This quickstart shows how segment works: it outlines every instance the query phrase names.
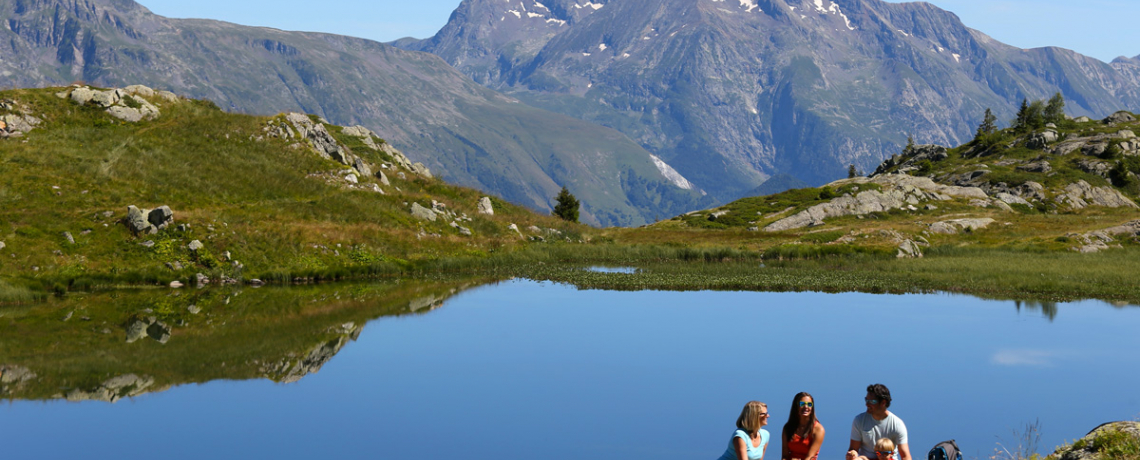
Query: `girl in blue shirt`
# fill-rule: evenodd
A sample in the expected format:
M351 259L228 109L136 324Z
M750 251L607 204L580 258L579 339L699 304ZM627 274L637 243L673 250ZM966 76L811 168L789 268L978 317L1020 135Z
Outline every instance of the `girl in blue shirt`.
M718 460L762 460L769 440L769 433L761 427L768 425L768 410L766 404L756 401L749 401L744 407L736 423L737 429L730 441L726 451Z

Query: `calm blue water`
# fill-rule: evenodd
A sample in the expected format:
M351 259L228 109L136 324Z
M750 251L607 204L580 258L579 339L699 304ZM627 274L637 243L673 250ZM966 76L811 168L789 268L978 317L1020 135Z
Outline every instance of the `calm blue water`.
M1054 318L1041 309L963 296L726 292L609 292L527 281L514 281L461 293L430 314L377 319L318 372L290 385L263 381L221 381L179 387L118 402L16 402L0 407L0 441L6 458L106 458L143 455L165 458L404 458L713 459L723 452L742 404L753 399L769 403L775 440L796 391L814 393L820 418L828 431L820 458L838 459L845 452L852 417L862 410L866 385L879 381L889 386L895 399L891 410L908 423L911 451L920 459L936 442L955 437L967 457L988 458L1000 439L1016 445L1014 431L1039 418L1043 452L1082 435L1102 422L1140 418L1140 308L1085 302L1057 305ZM779 442L768 449L769 458L779 459Z

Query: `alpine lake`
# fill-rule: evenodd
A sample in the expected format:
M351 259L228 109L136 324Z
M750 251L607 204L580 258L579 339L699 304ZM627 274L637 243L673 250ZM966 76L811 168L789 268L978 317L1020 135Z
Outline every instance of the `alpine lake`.
M852 418L862 410L867 384L886 383L895 398L890 409L907 423L911 452L919 459L937 442L955 438L967 459L990 459L996 450L1049 452L1105 422L1140 418L1140 307L1094 301L1063 303L982 299L963 295L705 291L607 291L522 279L466 279L246 288L136 290L88 293L29 305L0 307L0 437L5 458L71 459L143 456L173 459L228 458L392 458L716 459L724 451L742 406L751 399L769 404L772 441L765 458L780 458L779 433L797 391L813 393L819 418L827 430L820 459L840 459L847 447ZM595 269L613 277L636 276L636 269Z

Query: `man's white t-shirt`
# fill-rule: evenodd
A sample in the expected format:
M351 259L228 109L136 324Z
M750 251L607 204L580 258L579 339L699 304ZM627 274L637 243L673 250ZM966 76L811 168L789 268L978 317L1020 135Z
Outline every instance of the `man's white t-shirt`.
M866 411L857 415L853 422L850 440L862 442L858 454L875 460L875 445L878 440L885 437L889 438L896 444L896 450L900 444L908 444L906 427L902 420L889 411L887 417L882 420L875 420L871 414Z

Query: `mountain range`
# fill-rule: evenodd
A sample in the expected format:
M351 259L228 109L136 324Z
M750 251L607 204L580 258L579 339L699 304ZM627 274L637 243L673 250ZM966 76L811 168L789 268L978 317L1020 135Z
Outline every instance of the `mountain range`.
M813 185L844 177L850 164L866 172L907 144L908 136L917 142L956 145L971 139L985 109L991 107L1001 120L1010 120L1023 99L1044 99L1059 91L1067 99L1069 114L1102 117L1119 109L1140 109L1140 61L1123 57L1109 64L1061 48L1018 49L963 25L957 16L927 3L893 3L871 0L464 0L441 31L427 40L399 39L394 46L435 53L477 82L543 108L622 131L720 201L745 195L774 175L788 175Z
M553 198L564 185L583 201L582 220L597 225L637 225L713 202L693 186L665 177L676 173L658 164L648 152L617 131L523 104L516 99L479 86L435 56L350 37L242 26L218 21L164 18L129 0L1 0L0 5L0 73L11 88L64 85L79 81L109 88L141 83L189 97L207 99L232 112L267 114L289 111L311 112L341 125L363 124L448 181L489 191L534 209L550 210Z
M969 140L987 107L1005 121L1012 118L1022 100L1064 94L1069 115L1100 117L1119 109L1140 110L1140 56L1104 62L1061 48L1017 49L964 26L954 14L924 3L890 3L874 0L464 0L436 36L424 40L404 39L389 44L328 34L283 31L204 20L164 18L129 0L0 0L0 74L10 87L65 85L77 81L104 87L144 84L190 97L210 99L228 111L267 114L293 110L317 114L334 123L368 127L448 181L484 190L538 210L549 210L559 187L566 186L583 201L583 220L596 225L636 225L758 193L803 185L818 185L846 175L849 164L868 172L908 142L955 145Z

